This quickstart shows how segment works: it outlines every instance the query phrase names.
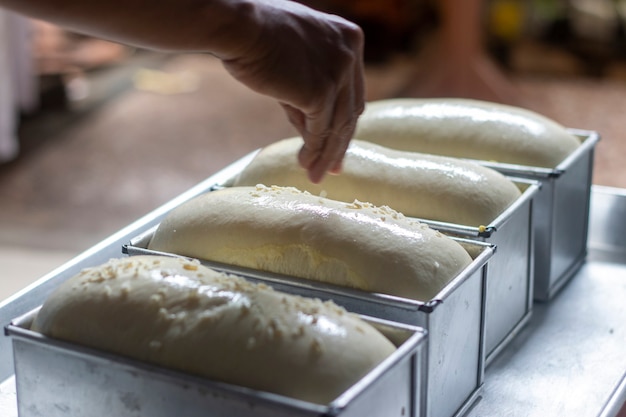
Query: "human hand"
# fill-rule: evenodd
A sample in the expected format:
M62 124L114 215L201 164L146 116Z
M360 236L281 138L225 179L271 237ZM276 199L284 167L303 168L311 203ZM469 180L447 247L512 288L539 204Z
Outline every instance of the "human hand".
M239 56L223 58L224 66L232 76L253 90L277 99L285 111L289 120L303 137L304 145L298 155L299 163L308 170L310 181L319 183L327 172L338 173L341 168L341 162L354 132L358 117L363 112L365 92L363 70L363 33L358 26L339 17L319 12L297 3L286 1L259 0L253 3L251 27L241 29L249 32L253 38L246 48L241 48Z

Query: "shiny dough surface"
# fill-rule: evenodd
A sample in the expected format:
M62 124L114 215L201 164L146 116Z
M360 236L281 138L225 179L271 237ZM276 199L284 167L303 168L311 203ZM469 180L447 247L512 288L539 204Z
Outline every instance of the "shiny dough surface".
M540 167L555 168L580 145L580 140L555 121L537 113L523 108L470 99L431 99L398 98L369 102L358 123L354 137L396 149L466 158Z
M495 170L455 158L396 150L356 139L351 142L344 159L341 175L327 175L321 183L315 185L309 181L304 170L297 161L297 154L303 142L301 138L296 137L278 141L263 148L239 174L233 184L237 186L253 186L257 184L291 186L333 199L350 202L356 199L378 205L387 205L407 216L472 226L487 225L506 210L521 194L520 189L510 180Z
M472 261L466 250L454 240L385 206L377 206L357 201L347 203L317 196L289 187L268 187L260 185L253 187L231 187L207 193L189 201L172 210L159 225L149 244L150 249L251 268L355 288L370 292L377 292L426 301L435 296Z
M252 284L240 278L220 273L194 262L177 258L154 256L138 256L129 258L114 259L105 264L87 269L62 284L46 301L31 328L48 336L73 342L229 383L276 393L326 405L392 353L396 348L382 334L363 320L332 303L277 292L264 285Z

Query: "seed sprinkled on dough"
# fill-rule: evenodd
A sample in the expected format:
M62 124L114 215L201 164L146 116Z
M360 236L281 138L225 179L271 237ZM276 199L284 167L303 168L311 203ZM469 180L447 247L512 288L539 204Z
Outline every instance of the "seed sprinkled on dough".
M304 336L305 332L304 326L303 325L299 325L296 331L295 333L294 331L293 337L294 339L300 337Z
M128 296L131 290L130 285L127 283L126 283L122 285L120 289L120 296L122 299L126 299Z
M250 312L250 308L248 305L244 304L240 306L240 317L244 317L248 316Z
M323 353L323 347L319 339L315 337L311 343L311 352L317 357L321 356Z

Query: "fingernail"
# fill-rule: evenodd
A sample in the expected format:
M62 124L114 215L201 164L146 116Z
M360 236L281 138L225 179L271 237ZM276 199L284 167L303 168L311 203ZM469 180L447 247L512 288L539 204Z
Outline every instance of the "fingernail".
M314 168L308 170L308 175L309 179L312 183L316 184L320 183L323 179L325 174L325 172L319 172Z
M340 174L342 170L343 166L342 162L341 161L337 163L329 170L329 173L336 175Z

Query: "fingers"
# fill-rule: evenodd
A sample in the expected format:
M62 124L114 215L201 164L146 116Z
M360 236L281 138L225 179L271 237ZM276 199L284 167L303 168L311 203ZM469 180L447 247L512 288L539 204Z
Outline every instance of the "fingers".
M332 118L330 122L329 133L325 138L318 158L308 167L310 179L314 182L319 182L327 172L338 174L341 169L343 158L355 131L358 118L365 108L365 88L363 64L363 35L359 27L353 26L346 36L352 49L352 54L344 63L344 72L345 76L337 91L332 104L326 109L332 112Z
M299 162L308 172L309 179L315 183L319 183L323 178L327 172L335 173L339 173L341 169L341 164L355 129L357 115L353 115L352 106L346 104L343 100L339 100L337 107L337 112L333 112L334 120L340 120L343 125L338 128L332 123L330 129L320 134L313 134L305 127L301 133L304 140L304 144L299 153L298 158ZM351 116L347 116L343 113L350 112Z
M354 133L359 115L363 112L364 108L365 93L362 54L362 43L358 38L355 46L356 58L352 57L347 64L340 82L327 89L326 96L321 105L317 110L307 113L292 106L283 104L285 110L290 121L303 137L304 145L300 151L298 157L299 162L308 172L309 179L315 183L319 183L328 172L337 174L341 171L343 158Z
M299 163L308 170L309 179L314 183L319 183L323 178L326 173L331 167L331 161L326 158L332 157L331 152L336 145L335 131L333 133L333 122L336 118L335 110L336 106L334 93L329 95L323 103L320 110L309 114L305 114L304 121L304 128L301 133L304 141L304 145L299 153Z
M257 87L260 92L277 97L289 120L303 138L304 144L298 155L299 162L308 172L309 179L315 183L319 183L328 172L337 173L341 170L342 161L356 127L357 118L364 110L365 93L363 67L363 33L359 27L337 16L307 12L306 17L314 13L315 19L298 19L286 22L299 28L296 34L303 32L308 34L303 44L309 46L289 53L287 61L283 58L264 62L287 62L284 67L272 67L271 77L259 78L259 71L252 72L253 77L239 77ZM275 47L270 52L277 52ZM249 71L250 65L244 68Z
M304 141L304 144L300 150L298 157L299 164L304 168L308 170L320 156L325 140L317 140L316 137L308 132L305 126L306 115L300 110L287 104L281 103L288 119L301 135Z
M359 75L355 75L355 84L351 82L343 88L335 99L333 104L328 107L329 114L322 117L332 118L329 125L320 134L316 134L313 128L321 129L320 119L305 118L305 128L303 134L305 145L301 151L299 157L300 164L309 171L309 177L312 182L319 183L327 172L338 174L341 170L343 158L355 131L358 118L364 108L364 91L362 73L359 71ZM322 123L327 123L322 119Z
M330 102L326 105L321 106L324 110L319 116L315 115L307 115L304 111L287 104L281 103L291 124L296 128L304 140L304 144L299 154L298 159L301 166L308 170L321 155L327 142L327 138L331 135L331 122L333 115L330 109L333 104Z
M307 167L310 180L315 183L319 183L328 172L336 174L340 172L342 160L349 145L354 129L353 125L345 125L342 129L327 136L318 139L321 146L317 148L310 148L303 147L300 153L300 161L305 160L307 157L313 160ZM312 151L314 155L305 156L307 151Z
M338 173L341 168L341 162L348 146L354 130L354 118L350 118L350 123L346 124L337 130L332 123L319 133L310 131L321 126L319 119L313 119L296 109L289 106L283 105L287 113L289 119L302 136L304 143L298 155L298 160L301 166L308 170L309 179L314 183L319 183L327 172ZM342 109L341 112L328 111L324 117L332 117L336 120L343 120ZM339 108L346 108L343 104Z
M343 157L353 136L359 116L363 113L365 106L365 88L363 56L363 43L362 38L357 40L357 53L358 59L354 60L353 80L353 84L349 86L348 95L348 105L346 108L346 113L347 123L340 129L340 137L344 139L345 143L341 151L340 157L329 171L337 175L341 170Z

